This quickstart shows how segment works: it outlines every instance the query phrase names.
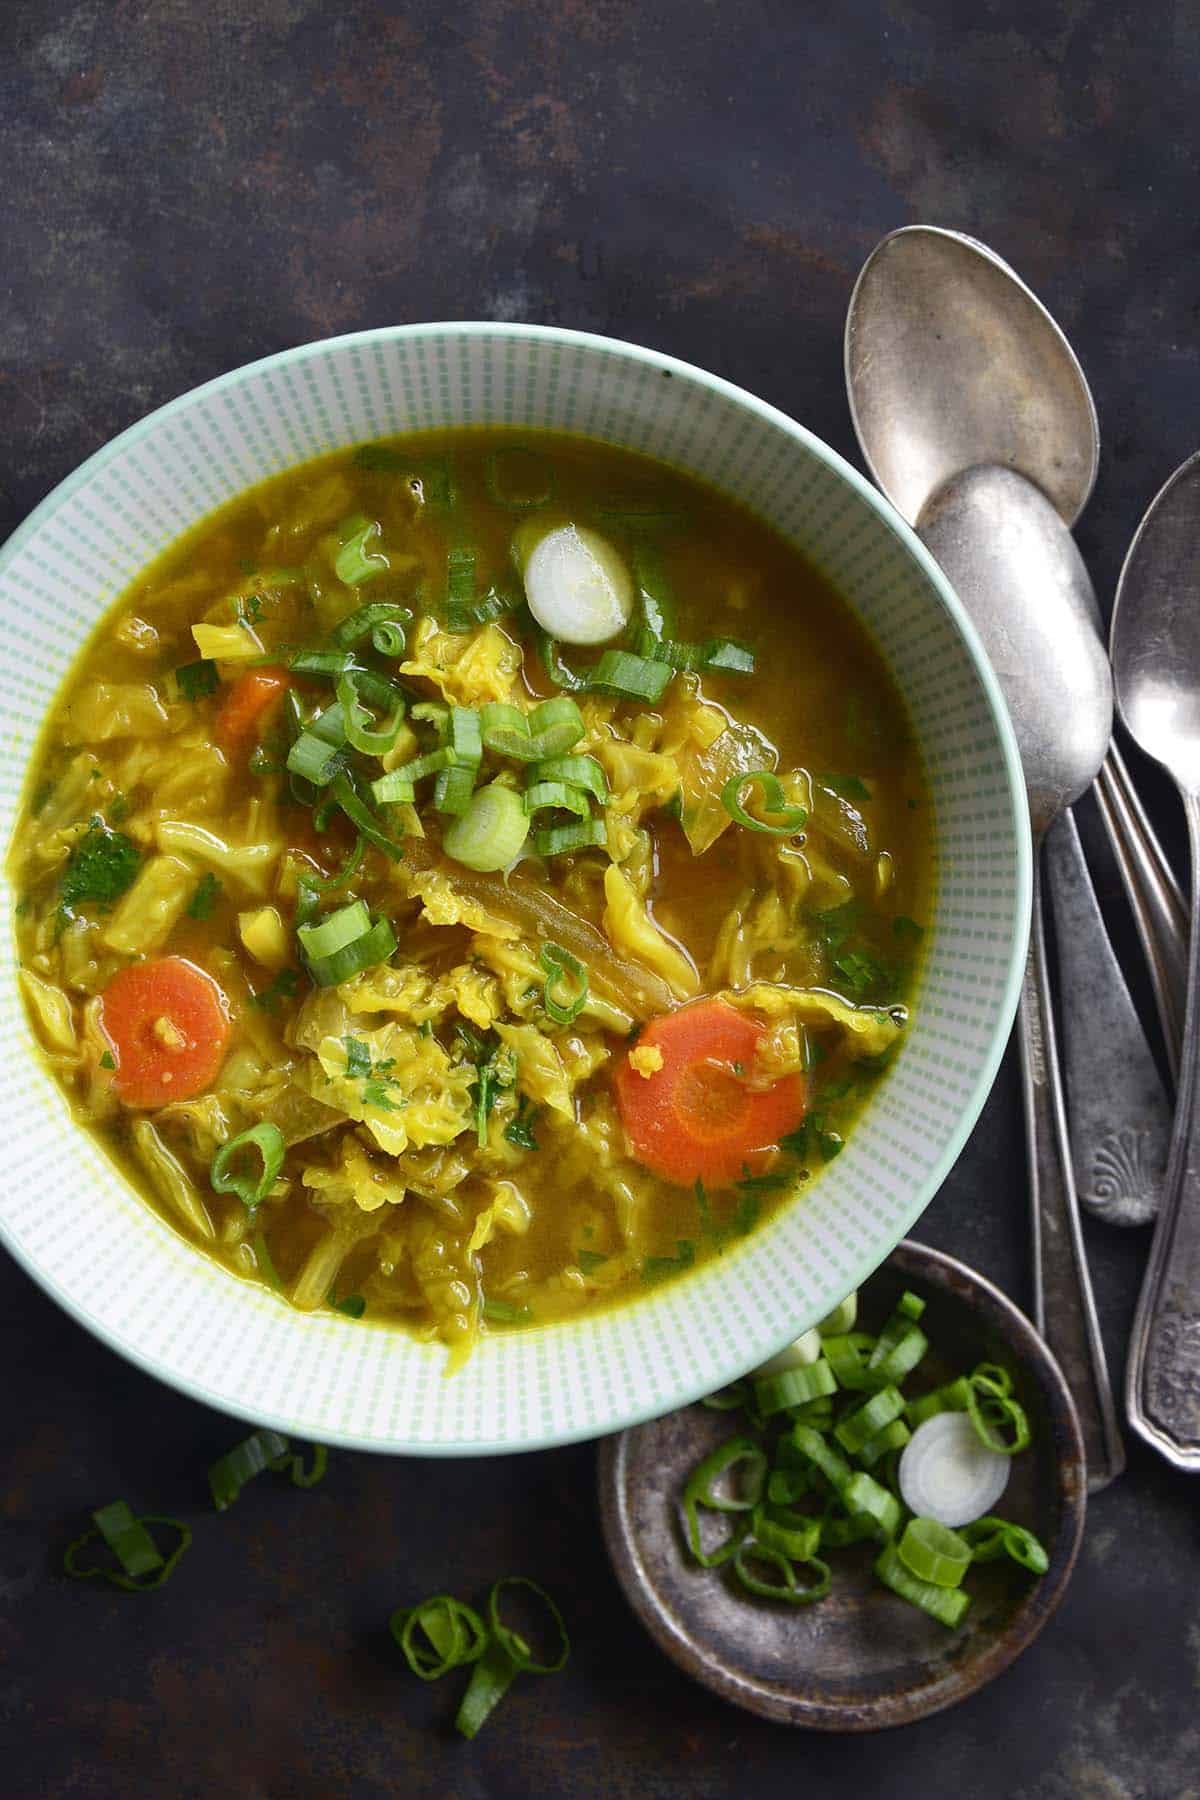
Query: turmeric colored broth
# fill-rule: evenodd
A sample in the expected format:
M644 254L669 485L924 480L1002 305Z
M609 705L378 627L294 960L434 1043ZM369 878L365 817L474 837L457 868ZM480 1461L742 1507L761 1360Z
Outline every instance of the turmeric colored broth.
M75 1114L165 1218L238 1275L272 1284L301 1309L329 1306L441 1338L459 1360L482 1331L557 1320L624 1299L726 1250L833 1157L900 1039L929 903L931 848L922 773L899 692L843 600L765 523L702 484L647 459L572 437L477 429L405 438L314 461L243 494L176 543L122 596L84 648L45 727L10 856L23 984L34 1030ZM302 674L241 742L218 741L218 714L249 669L286 667L297 646L328 650L338 624L367 603L407 609L403 655L357 645L359 663L403 685L409 712L386 756L345 753L365 783L437 748L439 721L412 712L420 702L531 707L552 694L513 556L514 532L531 519L593 527L626 562L641 598L623 645L666 603L673 641L737 640L754 650L754 672L676 673L655 704L577 691L583 753L604 768L607 844L540 859L527 846L511 875L466 871L444 852L430 776L410 803L372 805L380 829L404 850L398 861L371 843L343 886L305 898L304 876L335 876L356 844L356 823L281 767L296 733L335 698L331 678ZM762 1026L761 1064L738 1079L803 1081L809 1116L782 1146L757 1146L736 1182L710 1190L659 1178L630 1154L612 1078L650 1018L702 995L721 995ZM218 984L230 1031L218 1076L201 1092L146 1108L121 1100L123 1052L105 1029L104 991L126 966L183 957ZM316 986L296 935L297 903L325 918L357 899L393 930L395 950L340 982ZM264 1121L283 1135L283 1165L259 1206L212 1188L212 1162L225 1144ZM731 771L773 769L808 821L789 835L745 828L721 801ZM568 1024L547 1011L544 944L587 945L588 1002ZM474 552L474 595L514 603L497 618L447 631L448 556ZM486 750L476 782L522 787L522 767ZM745 810L769 824L768 794L741 789ZM586 672L600 652L562 647L569 668ZM170 1050L170 1018L152 1021Z

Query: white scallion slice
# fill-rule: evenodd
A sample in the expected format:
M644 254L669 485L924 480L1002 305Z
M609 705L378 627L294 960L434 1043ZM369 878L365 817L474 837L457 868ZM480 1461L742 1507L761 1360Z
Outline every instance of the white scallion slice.
M822 1349L820 1337L816 1329L810 1329L752 1372L756 1378L784 1373L794 1368L810 1366L820 1358Z
M566 523L548 530L522 558L526 596L532 616L552 638L569 645L597 645L613 639L624 629L631 615L634 598L633 580L621 556L606 539L588 528Z
M1012 1459L988 1449L980 1440L967 1413L957 1411L937 1413L919 1426L902 1452L898 1473L901 1496L912 1514L933 1519L950 1528L962 1527L991 1512L1006 1490Z
M821 1336L832 1336L845 1334L853 1330L857 1319L857 1290L854 1290L818 1324L817 1330Z

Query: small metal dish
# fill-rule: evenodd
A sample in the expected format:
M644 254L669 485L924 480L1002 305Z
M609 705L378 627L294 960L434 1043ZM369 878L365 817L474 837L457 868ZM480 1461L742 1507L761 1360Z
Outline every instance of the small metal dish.
M1087 1484L1084 1451L1073 1403L1057 1364L1024 1315L993 1285L949 1256L908 1240L900 1244L859 1295L863 1328L877 1331L904 1286L928 1301L923 1321L933 1345L922 1370L932 1386L985 1360L1004 1362L1030 1418L1033 1446L1016 1460L999 1512L1034 1530L1049 1551L1050 1570L1038 1580L1007 1560L973 1568L968 1579L975 1600L962 1626L953 1633L878 1585L872 1574L873 1548L836 1552L832 1592L810 1609L755 1603L728 1585L721 1570L699 1570L686 1558L679 1525L679 1497L687 1476L701 1457L737 1429L737 1416L696 1405L627 1430L601 1444L599 1491L605 1541L617 1576L636 1614L660 1646L685 1672L733 1703L780 1722L827 1731L866 1731L909 1723L964 1699L999 1674L1033 1641L1058 1606L1075 1562L1084 1526Z

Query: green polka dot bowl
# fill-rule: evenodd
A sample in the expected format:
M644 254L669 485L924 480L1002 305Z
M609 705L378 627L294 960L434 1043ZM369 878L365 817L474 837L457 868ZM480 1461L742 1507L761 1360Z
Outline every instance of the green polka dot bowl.
M1017 752L997 683L958 601L918 540L855 471L792 419L726 382L653 351L551 328L457 323L382 329L303 346L233 372L165 406L97 453L51 495L0 552L0 823L7 843L42 719L89 631L127 584L178 535L247 486L331 449L408 430L494 423L572 431L657 457L750 504L833 581L862 620L905 694L928 774L937 886L909 1033L842 1152L782 1210L718 1260L605 1314L487 1338L462 1371L448 1378L442 1348L337 1315L304 1315L206 1259L154 1214L70 1116L64 1097L38 1059L19 998L11 929L0 947L0 1025L9 1053L0 1124L8 1148L0 1175L0 1236L27 1272L104 1343L198 1400L292 1435L379 1451L442 1455L516 1451L612 1432L719 1388L818 1319L865 1279L911 1229L958 1156L993 1081L1015 1008L1028 928L1030 840Z

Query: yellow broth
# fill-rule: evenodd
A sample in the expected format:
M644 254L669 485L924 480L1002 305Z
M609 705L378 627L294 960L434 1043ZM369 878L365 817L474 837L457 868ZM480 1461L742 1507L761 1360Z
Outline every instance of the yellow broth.
M364 446L296 468L240 496L176 543L119 599L83 649L44 728L10 855L25 996L37 1036L81 1126L92 1131L147 1201L235 1274L271 1284L303 1309L330 1305L444 1340L461 1357L482 1330L552 1321L627 1299L721 1252L795 1194L836 1152L900 1036L929 902L931 847L923 776L900 694L845 602L762 520L692 479L642 457L573 437L473 429ZM365 603L392 602L414 613L403 658L364 657L405 684L411 707L391 763L428 751L432 726L411 716L414 701L532 703L552 693L527 616L516 610L455 636L444 631L450 553L474 551L474 592L521 600L513 533L531 518L594 527L617 549L644 591L673 605L675 640L738 639L755 651L754 673L678 673L655 705L577 694L587 736L575 749L598 756L609 779L608 846L519 865L513 876L466 876L439 851L440 820L423 791L415 808L385 808L389 832L408 835L400 863L369 846L352 879L320 900L325 914L359 897L399 941L387 967L314 992L293 936L299 875L335 875L356 841L344 813L322 819L292 795L277 711L258 749L221 750L213 723L234 682L258 661L284 667L295 646L327 647L336 624ZM805 1071L808 1123L712 1193L656 1177L627 1153L612 1079L648 1009L605 1003L602 967L592 969L592 1010L563 1026L546 1015L540 954L562 912L539 921L539 895L549 895L662 986L685 954L692 994L726 994L766 1025L775 1070ZM212 976L227 1001L231 1032L219 1072L200 1094L149 1108L122 1103L102 998L117 972L143 958L183 957ZM774 768L809 820L791 837L746 829L723 810L710 765L735 739L751 747L743 766ZM266 1119L288 1140L280 1176L255 1211L210 1184L211 1160L231 1138ZM134 885L108 902L72 899L72 871L89 830L121 834L139 861ZM492 1109L479 1126L478 1041L497 1053ZM193 626L227 628L200 682L174 672L201 663ZM305 676L291 690L302 716L332 701L330 681ZM633 909L625 929L606 900L609 865L622 869ZM371 1062L378 1108L352 1079L348 1037ZM362 563L336 574L344 541L369 524ZM564 649L568 665L583 670L599 652Z

